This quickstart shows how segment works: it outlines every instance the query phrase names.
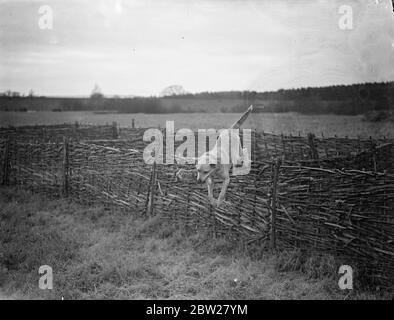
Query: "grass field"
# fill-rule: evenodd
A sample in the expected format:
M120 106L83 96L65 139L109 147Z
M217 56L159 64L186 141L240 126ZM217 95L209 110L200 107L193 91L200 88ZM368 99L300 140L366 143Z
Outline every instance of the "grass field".
M115 121L121 127L131 126L133 117L137 127L150 127L165 126L166 121L175 121L175 128L188 128L192 129L201 128L214 128L218 129L227 127L239 118L240 114L228 113L195 113L187 114L183 113L171 114L98 114L91 112L60 112L40 111L36 112L0 112L0 127L12 125L15 126L24 125L74 123L77 121L81 123L106 124ZM394 138L394 126L392 122L367 122L363 121L361 116L315 115L305 115L294 113L262 113L258 114L252 114L243 125L243 128L255 128L269 132L280 134L280 133L298 135L298 134L305 135L310 132L314 133L320 137L322 133L326 136L334 136L343 137L347 136L355 138L359 136L364 138L384 136Z
M182 226L169 223L159 216L146 220L134 217L132 213L99 207L82 206L66 199L49 199L26 192L2 188L0 194L0 299L90 299L95 298L122 299L369 299L392 298L387 295L358 291L345 292L338 289L336 269L333 258L329 256L311 257L302 265L292 264L296 253L284 253L275 256L257 247L246 249L222 239L212 240L209 234L186 229ZM54 290L44 290L38 288L38 267L45 264L52 266L54 274Z

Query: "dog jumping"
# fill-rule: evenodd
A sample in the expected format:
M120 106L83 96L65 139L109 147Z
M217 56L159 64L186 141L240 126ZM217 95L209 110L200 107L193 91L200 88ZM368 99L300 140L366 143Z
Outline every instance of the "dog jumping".
M201 155L197 160L196 168L197 174L197 183L206 183L208 191L208 196L211 206L218 207L223 203L230 180L230 169L233 169L233 175L238 175L247 174L250 170L250 161L248 151L247 149L241 147L240 138L238 132L240 127L245 121L249 115L253 110L253 105L251 105L243 115L229 128L221 131L214 147L209 151ZM218 178L223 181L220 193L217 200L215 199L213 194L214 184L213 178ZM182 179L183 171L185 170L181 170L177 173L177 177Z

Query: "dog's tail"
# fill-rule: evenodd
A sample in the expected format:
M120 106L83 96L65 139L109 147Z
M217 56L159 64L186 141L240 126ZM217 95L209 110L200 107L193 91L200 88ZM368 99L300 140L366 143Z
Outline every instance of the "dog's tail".
M253 110L253 105L250 105L250 106L246 111L241 117L240 119L233 124L230 128L231 129L239 129L241 126L245 121L249 115Z

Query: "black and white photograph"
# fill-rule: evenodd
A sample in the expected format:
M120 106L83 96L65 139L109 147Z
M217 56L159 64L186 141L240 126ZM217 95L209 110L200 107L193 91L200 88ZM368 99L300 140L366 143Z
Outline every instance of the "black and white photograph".
M256 300L394 300L394 0L0 0L0 300L144 300L139 312L149 318L175 318L210 315L248 317Z

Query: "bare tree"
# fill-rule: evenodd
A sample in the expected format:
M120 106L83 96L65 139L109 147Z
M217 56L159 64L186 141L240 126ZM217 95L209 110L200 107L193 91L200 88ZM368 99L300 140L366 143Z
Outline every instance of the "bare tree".
M90 98L95 99L100 99L104 97L104 96L101 91L101 89L98 85L97 82L94 86L94 87L91 93Z

